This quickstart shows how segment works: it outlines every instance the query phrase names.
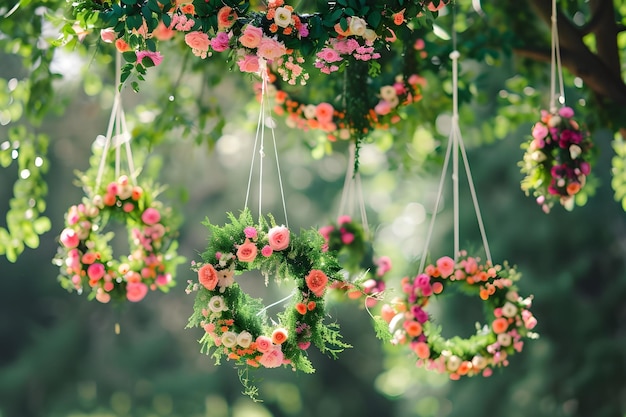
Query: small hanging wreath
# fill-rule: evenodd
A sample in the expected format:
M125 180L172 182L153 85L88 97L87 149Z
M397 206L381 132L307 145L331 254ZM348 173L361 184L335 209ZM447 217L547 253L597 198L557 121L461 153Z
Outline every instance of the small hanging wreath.
M350 216L344 215L339 217L336 224L330 224L319 229L319 233L324 237L323 251L329 251L337 253L338 262L347 273L350 282L338 283L334 286L339 290L346 292L350 299L365 299L366 307L372 307L376 304L386 287L385 278L392 266L390 258L386 256L376 257L374 256L372 247L361 224L352 220Z
M448 374L451 379L476 375L491 376L494 367L508 366L508 358L523 349L524 339L538 337L531 331L538 322L530 311L532 297L521 298L514 283L520 279L520 274L506 263L502 265L480 264L480 258L468 256L463 250L457 263L451 257L443 257L425 268L424 272L411 279L405 277L402 281L403 297L383 306L381 316L389 325L392 332L392 344L409 345L418 358L417 366ZM477 326L477 332L467 339L456 337L447 340L441 336L441 327L435 324L426 310L431 297L443 295L453 285L470 295L477 295L483 300L486 313L485 318L488 324Z
M588 132L582 128L574 119L574 110L569 107L562 107L556 112L541 111L541 120L533 126L531 139L521 146L526 151L520 164L521 171L525 176L521 183L521 188L528 195L532 192L544 212L548 214L553 204L558 202L569 211L573 210L575 204L582 205L586 203L588 195L593 194L593 186L586 187L594 159L594 146Z
M269 224L262 217L257 225L253 222L250 211L246 208L237 219L232 213L227 214L230 222L222 227L211 224L208 220L204 223L210 230L208 249L202 254L203 262L192 264L192 269L198 272L198 282L190 282L186 292L197 291L193 313L189 320L188 327L204 327L205 333L199 341L202 346L201 351L212 355L218 365L224 356L240 367L240 377L248 395L254 398L257 392L246 376L249 369L258 367L273 368L288 365L294 369L309 373L315 371L305 352L312 343L323 353L336 357L337 353L350 346L342 341L337 324L324 322L326 318L324 297L327 289L332 283L342 281L339 264L331 253L322 251L323 239L316 230L304 230L299 236L293 234L284 226L278 226L271 215ZM271 275L279 282L292 279L296 285L285 310L270 322L261 299L254 299L240 288L235 276L251 270L259 270L265 278L266 286Z
M95 190L82 200L81 204L71 206L65 216L65 227L59 236L60 246L54 261L60 268L59 280L63 288L71 292L76 291L80 294L85 291L89 291L88 297L104 303L127 300L133 302L141 301L151 289L166 292L175 285L174 279L176 266L185 260L176 253L178 246L172 226L174 222L171 210L155 199L159 192L146 184L140 186L131 184L127 176L122 176L116 181L112 181L104 188ZM130 253L115 260L110 242L116 234L112 231L103 233L109 220L116 220L128 229Z

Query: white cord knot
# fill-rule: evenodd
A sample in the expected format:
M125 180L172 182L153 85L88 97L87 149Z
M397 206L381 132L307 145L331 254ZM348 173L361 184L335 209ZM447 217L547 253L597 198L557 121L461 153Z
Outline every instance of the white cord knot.
M456 60L460 58L460 54L459 51L455 50L451 52L449 56L452 60Z

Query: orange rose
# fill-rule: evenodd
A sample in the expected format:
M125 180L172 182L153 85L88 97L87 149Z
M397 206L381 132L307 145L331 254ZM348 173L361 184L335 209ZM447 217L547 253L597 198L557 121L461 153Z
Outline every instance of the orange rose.
M276 328L272 333L271 339L274 344L279 345L285 342L288 338L288 333L286 329L282 328Z
M258 250L255 244L246 239L244 244L240 245L237 251L237 257L239 261L244 262L253 262L257 255Z
M219 10L217 15L218 21L218 27L219 31L230 28L234 23L238 17L235 11L231 7L225 6Z
M198 277L199 281L206 289L210 290L214 290L218 282L218 276L217 272L212 264L207 264L203 266L198 270Z
M326 288L328 281L328 277L320 270L316 270L314 269L306 276L305 281L308 287L312 293L319 297L322 297Z

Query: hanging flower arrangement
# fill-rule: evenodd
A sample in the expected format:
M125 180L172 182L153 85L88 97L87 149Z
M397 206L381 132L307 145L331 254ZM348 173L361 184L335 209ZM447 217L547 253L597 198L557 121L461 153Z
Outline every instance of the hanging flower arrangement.
M385 279L392 266L391 259L386 256L375 257L372 247L361 224L352 220L350 216L344 215L339 217L336 224L329 224L319 229L319 233L324 237L323 251L335 252L339 263L348 276L348 281L335 283L334 288L346 293L350 299L364 299L366 307L373 307L382 295L386 287Z
M314 344L321 352L335 357L338 352L350 346L342 341L336 324L326 322L324 297L332 283L343 281L338 263L331 252L322 252L323 238L314 230L304 230L297 236L284 226L277 225L271 215L268 222L262 218L258 224L253 223L250 211L245 209L238 218L229 213L229 223L222 227L205 222L210 232L208 248L202 255L203 261L191 265L198 275L198 282L190 282L186 292L197 292L193 313L187 327L202 327L205 331L200 341L201 351L212 355L218 365L224 358L240 368L240 376L248 395L255 398L257 390L246 376L249 369L262 367L271 368L286 366L309 374L315 370L307 355L307 349ZM270 275L278 282L293 281L296 289L284 300L287 308L270 321L262 300L254 298L242 290L238 282L245 277L237 277L246 271L260 270L267 286Z
M445 5L445 1L427 0L363 2L357 0L317 3L317 8L311 6L304 12L298 12L283 0L270 0L265 7L254 6L251 2L242 0L210 1L198 0L167 2L152 0L141 2L130 0L99 3L88 0L72 2L71 11L84 29L100 29L103 40L113 43L124 56L128 64L122 72L125 80L135 68L141 76L147 67L158 65L163 57L157 51L157 40L169 40L178 32L183 32L185 44L200 58L205 59L216 53L225 53L230 62L244 72L257 72L259 59L274 61L284 79L306 82L307 76L300 64L318 54L316 66L321 72L330 73L336 65L334 52L347 36L359 45L348 53L359 59L366 60L376 56L397 39L404 40L414 28L430 24L436 17L439 9ZM65 31L70 34L74 32L69 24Z
M423 272L412 278L406 277L401 281L403 296L382 307L381 316L389 325L392 335L392 343L399 345L408 345L418 358L417 366L449 375L451 379L476 375L491 376L494 368L507 366L512 355L522 351L525 339L538 337L532 330L538 322L530 311L532 297L523 298L518 293L515 283L521 278L516 269L505 263L501 265L481 264L479 258L469 256L463 251L456 262L450 257L439 258L435 264L428 265ZM477 332L468 338L455 337L447 339L441 335L442 329L432 318L428 312L429 299L449 293L453 285L466 294L480 297L484 304L486 313L484 324L477 325Z
M142 300L151 289L166 292L175 285L176 266L185 260L177 255L177 244L172 211L157 200L157 191L147 184L141 185L132 185L127 176L123 176L99 189L95 189L79 204L71 206L65 216L65 227L59 237L60 246L53 262L60 267L59 281L62 287L71 292L88 293L89 299L95 299L102 303L126 301L137 302ZM111 219L127 227L130 249L129 254L115 258L110 242L115 236L115 232L105 232L106 226Z
M587 195L592 193L593 189L586 187L594 159L594 146L588 132L582 128L574 118L574 110L569 107L562 107L557 112L551 113L542 109L540 121L533 126L530 140L521 146L526 151L520 164L521 172L526 175L521 184L522 189L528 195L532 193L544 212L548 213L555 202L559 203L568 210L572 210L576 202L582 205L586 202Z

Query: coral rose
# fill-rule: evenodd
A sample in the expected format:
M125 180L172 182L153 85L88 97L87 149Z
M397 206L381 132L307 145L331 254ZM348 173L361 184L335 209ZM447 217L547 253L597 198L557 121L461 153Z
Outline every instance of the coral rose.
M257 255L258 250L255 244L246 239L244 243L240 245L237 251L237 257L239 261L244 262L253 262Z
M214 290L218 282L218 276L217 272L214 267L210 264L206 264L201 267L198 271L198 278L200 283L208 290Z
M245 47L253 49L258 46L263 36L263 29L249 24L244 29L242 34L239 38L239 42Z
M322 297L326 288L328 281L328 277L320 270L313 269L309 273L305 279L307 286L311 291L314 294L319 297Z
M146 295L148 291L147 285L141 282L129 282L126 287L127 294L126 295L128 300L132 302L137 302L142 300Z

